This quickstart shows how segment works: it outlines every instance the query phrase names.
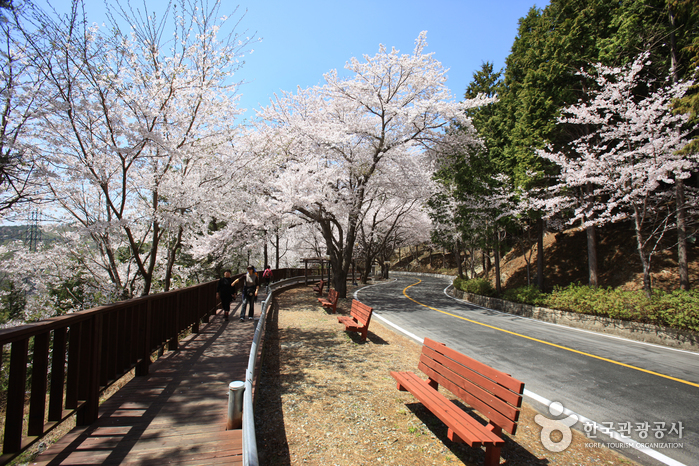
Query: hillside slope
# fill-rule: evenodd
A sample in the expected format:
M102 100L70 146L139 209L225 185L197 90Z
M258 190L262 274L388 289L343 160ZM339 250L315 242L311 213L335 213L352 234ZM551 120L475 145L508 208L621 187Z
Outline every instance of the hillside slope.
M634 290L642 289L642 269L631 227L623 224L613 226L598 232L598 262L600 286ZM544 239L545 273L545 289L549 290L556 286L564 287L571 283L588 284L587 241L585 231L569 230L564 232L548 233ZM677 267L677 249L670 238L668 243L663 245L665 249L653 255L651 266L651 278L653 288L669 291L679 288L679 277ZM401 260L392 264L392 269L431 272L441 271L456 274L456 264L452 254L422 252L418 260L402 250ZM504 256L501 265L501 280L504 288L514 288L527 285L527 261L520 247L516 246ZM690 286L695 289L699 284L699 244L689 244L689 270ZM530 263L530 279L532 284L536 284L536 245L526 253ZM495 273L494 266L487 277L494 283Z

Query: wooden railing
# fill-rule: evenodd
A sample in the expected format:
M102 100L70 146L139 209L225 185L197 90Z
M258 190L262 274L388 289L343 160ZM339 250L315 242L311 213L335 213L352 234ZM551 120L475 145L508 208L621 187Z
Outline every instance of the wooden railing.
M10 346L9 377L6 398L3 448L0 464L5 464L70 416L76 414L77 425L89 425L97 419L100 394L104 389L134 368L137 376L148 374L152 354L162 349L177 349L179 336L188 331L199 333L199 322L208 322L209 316L215 311L217 280L208 283L134 299L12 328L0 330L0 361Z

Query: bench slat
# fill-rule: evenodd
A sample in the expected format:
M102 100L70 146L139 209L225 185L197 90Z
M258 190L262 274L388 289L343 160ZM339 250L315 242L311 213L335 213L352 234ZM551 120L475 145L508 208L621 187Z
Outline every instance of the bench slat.
M390 372L399 385L399 389L403 387L416 397L419 401L441 420L464 442L472 447L479 447L483 445L503 446L505 441L456 405L442 394L429 386L428 382L421 379L415 374L411 372Z
M480 399L472 393L463 389L456 383L429 367L421 363L418 367L421 370L429 377L456 395L464 401L498 425L504 430L514 435L516 431L517 422L519 415L519 411L515 409L513 415L517 419L512 419L506 414L501 413L498 409L492 406L486 401ZM482 396L487 396L487 393L481 391ZM502 408L502 400L498 400L501 404L497 407ZM470 383L468 388L469 390L473 387Z
M327 299L322 297L318 298L318 300L322 306L330 309L332 313L336 313L336 308L339 297L339 293L333 289L328 291Z
M512 391L508 388L482 374L478 373L470 366L466 366L450 358L439 352L427 347L423 347L423 354L426 358L433 359L450 369L461 377L468 380L475 385L493 394L513 406L521 408L522 394Z
M497 370L487 365L465 355L443 344L425 337L424 345L444 355L460 364L464 365L496 382L514 392L519 393L523 393L524 383L505 373Z
M521 407L522 399L522 395L511 391L486 377L444 356L428 348L423 348L423 352L421 356L420 361L430 366L434 365L429 361L435 361L435 364L442 366L451 372L443 374L449 378L458 377L455 381L460 385L464 381L468 381L470 386L477 387L479 391L488 393L505 403L517 408ZM433 368L439 372L444 372L435 365Z
M343 323L346 331L355 331L361 334L362 341L366 341L368 332L368 328L373 310L374 309L356 300L352 300L351 316L338 316L338 322Z

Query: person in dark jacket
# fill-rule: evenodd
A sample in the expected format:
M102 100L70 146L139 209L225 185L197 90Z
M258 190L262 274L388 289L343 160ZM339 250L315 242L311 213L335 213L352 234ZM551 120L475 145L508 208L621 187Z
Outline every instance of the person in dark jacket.
M224 314L224 320L228 320L229 316L231 303L235 298L236 295L234 287L234 282L231 276L231 270L224 270L224 276L219 281L217 288L217 297L221 302L222 307Z

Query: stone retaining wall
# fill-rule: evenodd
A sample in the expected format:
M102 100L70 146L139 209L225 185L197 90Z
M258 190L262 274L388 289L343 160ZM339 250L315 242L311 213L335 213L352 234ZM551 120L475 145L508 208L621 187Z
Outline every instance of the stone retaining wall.
M499 299L472 294L450 287L448 292L451 296L462 299L482 307L540 320L598 332L610 334L639 341L699 352L699 334L691 331L658 326L651 324L626 321L597 316L550 309L519 303L515 303Z

